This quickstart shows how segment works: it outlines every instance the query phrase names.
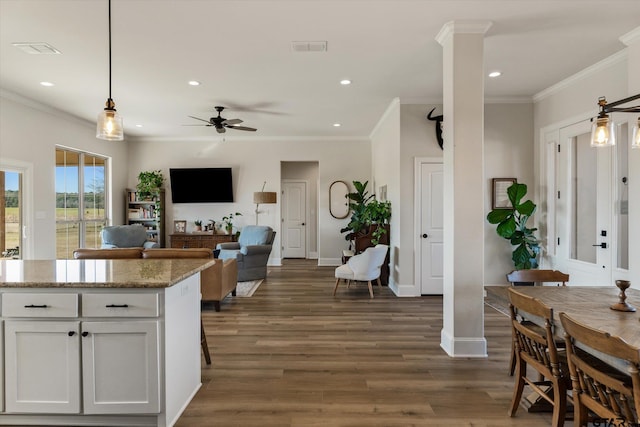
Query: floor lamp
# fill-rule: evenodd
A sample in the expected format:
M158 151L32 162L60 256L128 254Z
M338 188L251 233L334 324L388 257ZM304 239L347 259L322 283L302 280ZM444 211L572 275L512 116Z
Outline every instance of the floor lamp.
M259 205L262 204L273 204L277 203L277 192L265 192L264 189L266 182L265 180L261 192L254 192L253 197L254 202L256 205L255 213L256 215L256 225L258 225Z

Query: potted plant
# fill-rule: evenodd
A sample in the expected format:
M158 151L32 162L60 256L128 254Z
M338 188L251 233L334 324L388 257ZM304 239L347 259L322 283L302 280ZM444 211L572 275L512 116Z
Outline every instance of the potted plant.
M346 241L351 241L360 236L371 233L371 243L375 245L378 244L382 236L387 233L389 222L391 215L391 203L388 201L378 201L374 195L370 195L366 188L369 182L352 181L356 191L347 194L349 205L352 215L347 226L340 230L341 233L347 233L345 237Z
M162 186L164 182L164 178L161 170L157 170L153 171L143 171L139 173L138 178L138 183L136 187L137 190L141 199L148 199L157 194Z
M202 220L198 219L194 221L195 227L195 231L202 231Z
M231 235L233 230L233 221L234 217L241 216L243 215L237 211L236 213L232 213L222 218L222 223L224 224L224 228L227 233L227 234Z
M538 256L540 252L540 247L538 239L533 234L538 228L527 228L527 222L536 210L536 206L531 200L521 201L527 192L527 185L519 183L514 183L507 190L507 194L512 207L493 209L487 216L487 220L492 224L497 224L496 232L500 236L510 241L511 245L515 247L512 253L512 259L517 270L524 269L538 268Z

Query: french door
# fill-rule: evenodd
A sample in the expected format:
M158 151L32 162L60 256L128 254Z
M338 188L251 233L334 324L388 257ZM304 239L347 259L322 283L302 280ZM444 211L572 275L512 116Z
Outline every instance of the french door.
M560 129L558 142L556 168L557 168L556 209L556 258L554 268L562 270L570 275L570 283L578 285L609 285L612 281L612 262L617 240L614 236L613 217L612 178L614 148L591 148L590 143L590 121L584 121Z

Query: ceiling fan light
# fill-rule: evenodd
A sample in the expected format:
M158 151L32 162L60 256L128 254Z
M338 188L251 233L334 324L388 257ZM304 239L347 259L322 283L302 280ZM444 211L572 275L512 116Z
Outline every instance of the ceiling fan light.
M631 143L631 147L633 148L640 149L640 118L639 116L638 120L633 128L633 134Z
M600 116L592 123L591 142L591 147L600 147L615 146L615 130L613 121L610 120L607 114Z
M107 108L98 114L96 136L99 139L111 141L121 141L124 139L123 124L123 120L122 118L115 109L115 105L112 99L107 99Z

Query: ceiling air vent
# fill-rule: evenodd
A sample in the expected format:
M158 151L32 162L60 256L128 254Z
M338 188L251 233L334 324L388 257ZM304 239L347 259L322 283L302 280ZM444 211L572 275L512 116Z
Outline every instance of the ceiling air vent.
M43 42L17 42L11 44L26 53L31 54L61 54L61 52L57 49L47 43Z
M292 41L292 50L295 52L327 52L327 41Z

